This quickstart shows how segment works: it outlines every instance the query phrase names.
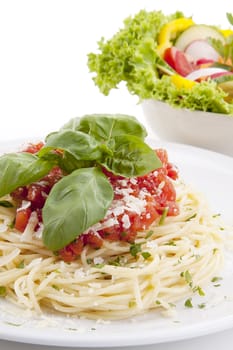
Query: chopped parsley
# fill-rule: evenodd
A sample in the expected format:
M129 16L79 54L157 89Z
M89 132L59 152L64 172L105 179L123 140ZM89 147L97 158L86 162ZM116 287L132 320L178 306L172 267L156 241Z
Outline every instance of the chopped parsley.
M53 283L52 288L53 288L58 291L61 289L56 285L54 284Z
M193 280L191 275L189 271L187 270L183 272L181 272L180 276L184 278L186 283L187 283L194 293L197 292L200 296L204 296L205 294L205 293L201 287L199 286L193 286Z
M151 254L148 252L142 252L141 254L145 260L151 257Z
M120 233L120 235L122 238L127 236L127 232L123 231Z
M136 301L135 300L131 300L131 302L130 300L128 304L129 308L132 308L136 306Z
M185 221L187 222L195 218L196 218L197 214L198 213L194 213L192 216L188 217Z
M1 200L0 202L0 206L7 208L11 208L15 206L10 202L6 200Z
M131 243L130 250L130 254L134 257L136 257L138 253L142 251L141 244L142 243L133 243L132 245Z
M108 262L109 265L117 266L121 266L120 256L119 255L116 259Z
M192 287L192 283L193 283L191 274L190 273L187 269L186 271L182 272L181 272L180 276L184 278L186 283L191 287Z
M186 306L184 307L191 308L193 307L192 301L192 298L188 298L185 302L184 304Z
M173 308L177 306L173 303L169 302L168 305Z
M219 213L215 214L211 217L216 218L221 216L221 214Z
M19 269L23 269L25 266L24 260L22 260L16 267Z
M163 211L158 224L161 225L163 225L166 217L167 217L168 212L169 208L167 207L166 206L163 210Z
M98 263L93 266L100 269L104 267L106 265L103 263Z
M154 231L153 230L149 230L151 231L148 231L145 237L147 239L153 235Z
M176 246L176 245L175 241L171 240L169 242L165 243L165 245L172 246Z
M0 297L5 297L7 293L6 287L4 286L0 286Z
M198 308L202 309L206 307L206 304L204 303L200 303L202 304L198 304Z
M213 283L218 282L223 279L221 278L223 277L220 277L216 276L212 278L211 281Z
M6 321L4 323L11 326L18 327L22 326L22 324L15 323Z
M203 290L200 286L196 286L193 288L193 292L199 292L197 293L201 296L205 296L205 292Z

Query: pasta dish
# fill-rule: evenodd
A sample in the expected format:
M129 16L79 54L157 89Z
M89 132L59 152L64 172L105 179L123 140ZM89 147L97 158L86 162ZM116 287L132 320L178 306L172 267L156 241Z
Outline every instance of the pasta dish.
M23 308L43 312L44 308L58 312L96 319L124 319L152 310L170 310L176 301L185 300L194 294L205 295L204 288L222 268L224 258L222 225L217 215L213 215L202 195L182 181L177 169L168 159L167 152L161 149L152 150L142 142L144 129L137 121L126 116L87 116L69 123L56 133L48 135L43 143L29 146L21 152L3 155L0 159L0 256L0 295ZM96 139L96 144L85 143L80 138L85 134ZM111 131L111 137L100 134L100 130L107 130L108 126ZM99 127L104 121L105 129ZM78 147L74 146L76 136ZM122 137L122 127L125 133Z

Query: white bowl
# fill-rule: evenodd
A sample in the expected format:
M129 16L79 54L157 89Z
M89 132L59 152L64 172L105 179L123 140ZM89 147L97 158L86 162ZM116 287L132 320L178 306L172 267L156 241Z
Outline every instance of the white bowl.
M233 116L215 113L199 111L194 111L186 109L174 108L166 103L155 100L146 100L142 102L142 106L146 122L156 137L163 140L180 143L193 145L199 147L204 148L229 155L233 157Z

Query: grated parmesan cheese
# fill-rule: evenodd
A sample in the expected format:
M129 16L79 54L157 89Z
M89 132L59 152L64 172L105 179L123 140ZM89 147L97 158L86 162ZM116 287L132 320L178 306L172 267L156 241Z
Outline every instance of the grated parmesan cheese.
M149 241L147 242L146 243L146 247L148 248L152 248L153 249L158 247L157 243L154 241Z
M122 218L123 227L124 229L128 229L131 225L129 217L127 214L124 214Z
M95 265L102 264L104 263L104 259L101 257L95 257L93 260L93 261Z
M30 207L31 206L31 202L29 201L23 200L20 208L17 209L17 211L25 210L26 209Z

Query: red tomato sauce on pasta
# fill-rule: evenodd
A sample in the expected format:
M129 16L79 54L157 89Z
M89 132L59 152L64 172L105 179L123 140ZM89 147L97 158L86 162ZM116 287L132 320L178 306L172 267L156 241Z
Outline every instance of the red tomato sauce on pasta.
M113 188L114 194L114 199L103 220L94 225L65 247L58 251L60 258L67 262L75 260L81 253L84 247L88 245L95 249L101 248L104 240L117 241L134 242L137 232L148 229L153 222L164 214L165 210L167 216L174 216L178 214L179 210L176 200L176 194L172 179L176 180L178 176L177 169L169 162L166 150L157 148L156 152L162 163L162 167L144 176L129 178L115 175L103 169L103 171L108 178ZM53 186L65 175L59 167L54 167L49 174L37 182L24 187L20 187L11 194L17 205L15 224L15 228L21 232L25 230L31 215L33 211L37 213L38 221L42 223L42 209L49 193ZM43 146L43 142L36 144L31 144L24 150L25 152L36 153Z

